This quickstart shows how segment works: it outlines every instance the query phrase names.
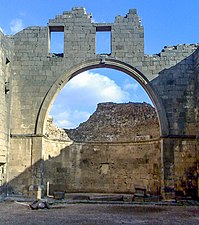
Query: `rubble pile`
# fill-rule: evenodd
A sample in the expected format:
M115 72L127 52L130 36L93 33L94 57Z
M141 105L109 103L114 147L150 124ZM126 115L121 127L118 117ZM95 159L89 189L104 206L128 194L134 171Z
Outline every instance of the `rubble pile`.
M50 139L60 140L69 141L70 141L70 140L67 134L64 129L60 128L57 127L53 122L53 117L51 116L49 116L46 123L46 129L45 136Z
M67 129L66 131L69 137L73 140L78 142L89 141L141 141L159 137L159 124L158 120L157 115L154 108L150 104L146 103L131 103L133 102L125 103L113 103L109 102L107 103L99 103L96 110L90 117L86 122L82 123L75 129Z

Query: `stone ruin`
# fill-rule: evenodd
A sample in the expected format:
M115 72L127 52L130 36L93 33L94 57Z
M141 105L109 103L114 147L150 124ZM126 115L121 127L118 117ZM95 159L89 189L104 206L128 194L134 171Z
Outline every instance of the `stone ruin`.
M58 141L56 146L52 145L48 145L48 156L51 160L45 165L49 172L49 168L54 168L53 173L48 173L48 182L50 179L50 186L51 194L58 192L80 192L115 193L130 194L135 193L136 187L145 190L148 196L160 196L161 192L161 154L160 131L159 123L156 111L150 104L144 103L99 103L96 110L86 122L82 123L75 129L65 129L58 128L53 123L52 117L47 120L46 135L48 142ZM176 189L177 197L189 195L193 197L197 196L196 189L197 177L190 170L189 180L185 180L186 184L180 184ZM64 140L71 143L64 148L58 153L59 157L54 159L56 150L60 150L59 143ZM61 177L61 181L56 177ZM187 183L192 182L191 186ZM190 152L187 153L191 157ZM63 179L65 184L63 186Z
M70 11L66 11L49 20L47 26L36 26L28 27L14 35L9 36L5 35L0 31L0 169L0 195L22 193L20 194L32 195L40 189L46 194L47 182L50 182L52 190L66 190L70 192L80 191L101 192L133 192L136 184L145 186L148 192L159 194L165 199L174 199L176 195L198 197L198 191L199 181L198 177L199 127L199 44L181 44L174 46L165 46L160 53L148 55L144 51L144 28L138 15L136 9L132 9L124 16L116 16L113 23L97 23L93 21L91 14L81 7L75 7ZM78 141L59 139L66 136L63 132L59 132L58 139L51 139L51 134L46 135L46 125L49 112L54 100L59 92L70 79L82 72L98 68L109 68L121 71L137 80L151 98L157 113L159 125L159 139L148 136L138 130L135 136L127 133L132 141L128 142L125 135L120 136L111 134L111 129L105 129L102 123L100 127L99 137L89 133L90 125L86 128L89 132L80 137L76 135L85 127L83 123L77 130L69 131L69 135ZM96 34L103 31L111 33L111 51L106 53L96 53ZM64 37L62 53L51 53L52 35L61 31ZM127 126L117 127L117 132L126 132ZM128 124L125 116L123 116L124 124ZM105 109L107 105L98 105ZM108 135L102 134L106 130ZM99 112L95 113L100 117ZM122 154L122 158L117 156Z
M144 103L123 103L119 104L115 103L99 103L96 110L90 118L85 122L81 124L78 128L66 130L67 133L71 139L77 142L86 142L90 141L107 142L132 142L152 139L160 137L160 130L157 115L154 108L150 104Z
M49 160L44 164L45 170L49 171L47 177L50 184L51 195L54 192L78 192L117 193L122 193L131 194L135 192L135 187L141 187L147 189L148 194L153 195L160 195L161 172L160 155L161 150L159 141L160 137L160 129L158 119L155 110L150 104L144 103L99 103L96 110L87 121L81 124L75 129L64 130L55 126L51 117L47 120L46 129L46 138L48 143L47 152ZM71 143L60 151L59 143L64 142ZM54 154L58 150L57 157ZM54 146L55 139L57 143Z

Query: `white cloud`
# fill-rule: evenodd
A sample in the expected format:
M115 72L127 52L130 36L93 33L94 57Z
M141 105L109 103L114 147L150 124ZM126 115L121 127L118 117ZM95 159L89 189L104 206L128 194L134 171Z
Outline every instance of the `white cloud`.
M142 87L134 80L128 78L119 82L117 79L118 84L115 81L104 75L90 71L86 71L78 75L69 81L56 98L50 113L53 116L55 124L56 124L60 127L67 128L73 128L77 127L80 123L85 122L89 117L96 109L97 104L103 102L112 102L119 103L132 101L133 102L143 102L143 101L151 103L150 99ZM117 85L121 82L121 86Z
M65 109L63 106L63 109L59 112L55 113L57 114L53 116L55 124L59 127L66 128L72 128L76 127L81 123L79 122L83 122L87 120L88 120L89 117L91 113L83 111L75 110L74 111L68 108L69 109ZM54 111L52 107L52 112ZM68 110L66 111L61 111L63 110ZM55 107L57 106L52 106Z
M63 91L65 95L69 96L73 95L73 99L74 99L81 102L86 100L87 98L87 104L93 104L93 102L102 102L106 101L121 102L128 100L129 100L129 93L123 90L112 80L106 76L98 74L99 73L94 73L87 71L81 74L80 74L72 79L65 87L62 91Z
M12 34L14 34L22 30L23 30L24 27L22 19L13 19L10 23L10 29Z
M95 111L97 103L102 102L127 102L130 100L130 96L128 92L119 87L114 81L107 77L103 75L97 73L93 73L89 71L87 71L78 75L69 81L57 97L51 110L51 114L54 118L56 124L61 127L70 128L78 126L80 122L83 122L87 120L91 114Z
M123 86L124 90L126 90L131 91L131 90L135 92L138 90L139 85L137 83L133 83L129 82L130 83L125 83L124 88Z

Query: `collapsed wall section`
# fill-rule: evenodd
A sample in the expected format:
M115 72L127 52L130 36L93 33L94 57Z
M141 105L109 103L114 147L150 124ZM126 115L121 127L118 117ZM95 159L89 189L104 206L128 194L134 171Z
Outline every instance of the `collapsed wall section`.
M140 141L145 140L156 139L160 137L160 132L159 123L155 109L151 105L147 103L131 103L133 102L125 103L99 103L96 110L90 117L86 122L80 124L78 128L66 130L66 131L71 139L77 142L94 141L105 142L109 141L118 142Z

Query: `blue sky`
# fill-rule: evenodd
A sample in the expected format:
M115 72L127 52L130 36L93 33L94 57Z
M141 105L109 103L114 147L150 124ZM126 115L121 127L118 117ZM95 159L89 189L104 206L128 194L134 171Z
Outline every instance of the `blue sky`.
M181 43L197 43L199 39L199 15L198 11L199 5L199 0L189 0L191 1L183 0L125 0L121 1L117 0L53 0L8 0L0 0L0 26L6 34L11 34L11 28L15 26L18 19L18 27L37 26L45 26L50 18L54 18L56 15L69 10L75 6L82 6L86 8L87 13L92 13L94 20L98 22L113 22L116 15L121 15L125 16L130 8L136 8L142 20L145 31L145 49L146 53L158 53L166 45L173 45Z
M131 8L136 8L138 13L141 18L145 34L145 54L152 54L159 53L165 45L172 45L188 43L199 43L199 0L192 0L190 1L184 0L126 0L122 1L112 0L101 1L97 0L35 0L0 0L0 29L6 34L13 34L29 26L46 26L49 19L53 18L64 11L70 11L72 7L79 6L85 7L87 12L92 14L94 21L99 22L114 22L114 18L118 15L125 16ZM103 69L105 70L98 70L86 71L83 75L79 75L68 83L56 99L51 111L55 121L59 126L66 127L74 127L80 122L85 121L91 113L95 110L97 102L104 101L124 102L133 101L143 101L150 102L150 100L140 86L131 78L126 75L116 71ZM91 87L89 83L94 83L98 84L95 88ZM78 86L79 82L83 85ZM83 97L81 93L85 93Z

